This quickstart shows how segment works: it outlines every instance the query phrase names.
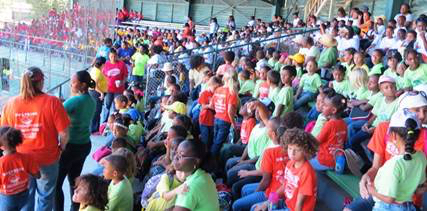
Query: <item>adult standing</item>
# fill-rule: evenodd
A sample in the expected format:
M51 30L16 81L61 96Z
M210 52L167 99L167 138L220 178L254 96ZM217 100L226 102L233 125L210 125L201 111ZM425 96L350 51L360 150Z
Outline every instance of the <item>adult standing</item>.
M108 89L107 80L105 76L102 72L102 70L106 62L106 59L102 57L98 57L100 58L96 58L95 63L93 67L90 72L91 78L95 81L96 85L95 88L89 89L89 94L92 96L96 103L96 107L95 114L93 117L91 127L91 132L93 133L99 131L100 122L100 118L104 96Z
M30 154L33 158L40 166L41 179L31 178L29 190L29 198L24 210L52 210L53 206L54 193L59 169L58 161L60 156L60 152L65 149L68 139L68 128L70 121L64 108L60 100L56 97L48 95L43 92L44 79L44 75L40 69L36 67L30 67L24 74L21 80L21 84L20 95L9 100L4 107L2 112L1 121L2 126L10 126L20 130L23 135L23 143L17 147L17 152Z
M204 170L202 168L206 155L205 147L201 141L189 141L187 140L179 144L175 157L174 155L173 165L177 171L183 172L185 179L185 181L182 185L178 187L189 191L177 195L175 203L174 211L190 211L188 210L201 211L208 210L215 211L219 211L219 202L215 184L211 176Z
M148 46L146 45L140 45L137 51L131 58L133 68L131 80L135 82L139 82L142 83L145 72L145 68L150 58L148 54Z
M59 163L59 171L56 188L55 210L60 211L64 210L64 197L62 188L66 175L68 178L70 189L70 193L74 193L75 180L80 174L82 170L84 162L91 149L90 134L90 124L95 112L96 103L89 93L89 88L95 88L95 82L87 71L79 71L71 77L71 92L73 96L64 102L64 106L71 120L71 124L69 130L69 142L61 155ZM72 203L71 210L76 211L80 208L78 203Z
M128 73L126 65L123 61L118 60L117 52L113 49L111 49L109 55L109 61L107 61L102 71L106 77L107 81L107 92L104 99L104 105L102 109L101 118L101 123L106 122L110 113L110 110L115 110L113 102L115 97L119 95L123 92L125 88L125 84L127 77Z

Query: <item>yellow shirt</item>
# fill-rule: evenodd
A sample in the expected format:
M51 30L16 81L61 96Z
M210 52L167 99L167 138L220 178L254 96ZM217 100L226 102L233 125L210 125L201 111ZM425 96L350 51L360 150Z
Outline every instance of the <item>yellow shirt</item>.
M107 79L106 78L100 69L96 67L93 67L90 72L91 77L96 83L97 90L102 91L100 92L106 93L108 89Z

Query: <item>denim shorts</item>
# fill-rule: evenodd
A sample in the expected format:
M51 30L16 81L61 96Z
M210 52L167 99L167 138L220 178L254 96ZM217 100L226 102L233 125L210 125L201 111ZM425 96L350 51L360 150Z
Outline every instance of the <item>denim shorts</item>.
M406 202L402 204L390 204L380 201L379 202L375 202L375 204L373 208L373 211L416 211L416 209L412 202Z

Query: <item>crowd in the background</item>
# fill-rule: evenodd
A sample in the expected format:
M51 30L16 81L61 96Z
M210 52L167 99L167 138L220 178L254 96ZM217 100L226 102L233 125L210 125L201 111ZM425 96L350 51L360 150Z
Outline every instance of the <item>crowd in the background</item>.
M422 197L426 190L426 148L425 138L427 119L427 15L413 17L408 4L402 4L396 18L372 17L368 10L351 7L348 16L343 8L338 8L338 16L329 21L321 21L311 14L306 23L295 13L291 24L276 15L269 23L251 17L247 26L237 29L232 16L221 31L215 17L210 20L209 33L196 33L194 23L190 17L183 30L139 29L118 29L116 39L105 38L98 50L90 72L79 71L70 78L72 96L63 103L55 97L43 93L44 72L33 66L23 74L20 95L12 99L4 106L1 117L0 140L4 156L0 158L0 197L2 210L38 207L37 210L63 210L64 199L62 185L67 176L72 193L72 210L200 210L280 210L303 211L314 210L319 199L317 171L360 176L360 197L345 205L345 210L413 210L422 208ZM99 164L92 174L80 175L88 154ZM91 154L91 134L106 136L105 143ZM292 27L307 27L320 29L290 37L280 37L295 32ZM222 49L219 54L212 53L214 49ZM133 188L142 183L143 189Z
M76 2L72 8L59 12L55 9L51 9L42 17L34 19L29 23L22 22L17 24L9 23L5 24L4 28L0 32L0 39L18 42L27 45L33 45L39 47L44 47L54 49L59 49L78 53L83 52L88 48L94 48L97 44L97 40L101 37L111 36L110 31L110 25L114 22L115 16L113 8L109 11L100 9L90 9L83 7Z

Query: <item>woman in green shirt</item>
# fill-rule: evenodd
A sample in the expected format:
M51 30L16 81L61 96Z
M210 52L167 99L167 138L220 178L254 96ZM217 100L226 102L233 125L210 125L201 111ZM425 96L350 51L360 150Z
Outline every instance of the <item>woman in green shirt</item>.
M186 178L184 184L188 187L188 191L177 196L175 204L174 211L219 211L219 205L218 196L215 184L211 177L202 167L206 153L205 147L203 143L199 141L192 141L186 140L179 145L173 161L173 164L176 170L184 172Z
M62 189L63 183L67 175L69 182L71 191L74 192L75 186L75 180L80 174L85 160L91 149L90 134L90 126L95 110L96 104L94 99L89 94L89 88L94 88L96 84L87 71L79 71L72 76L71 81L71 90L72 96L64 102L64 106L71 120L71 124L69 128L69 141L61 155L59 163L59 172L56 185L56 197L55 210L64 210L64 197ZM74 202L72 205L72 210L78 210L80 205Z

